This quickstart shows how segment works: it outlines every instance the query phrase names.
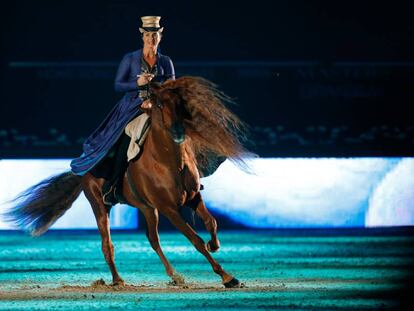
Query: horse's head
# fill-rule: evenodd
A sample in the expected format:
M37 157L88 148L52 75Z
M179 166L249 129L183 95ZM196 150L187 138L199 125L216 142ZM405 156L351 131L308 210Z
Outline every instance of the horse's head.
M198 77L185 76L174 80L169 80L161 84L151 83L150 90L153 106L151 113L152 119L152 126L162 127L168 131L176 143L182 143L187 135L191 142L199 166L207 168L212 164L209 155L213 154L228 158L233 160L242 167L246 166L241 157L253 155L244 148L242 142L248 141L247 136L247 125L226 107L225 103L233 103L233 100L217 88L215 84L205 79Z
M156 83L152 83L150 88L151 100L153 104L152 111L152 122L153 126L159 125L170 133L175 143L180 144L185 141L185 131L183 123L185 117L189 117L189 115L185 108L183 100L181 97L179 88L173 88L169 87L168 82L163 85Z

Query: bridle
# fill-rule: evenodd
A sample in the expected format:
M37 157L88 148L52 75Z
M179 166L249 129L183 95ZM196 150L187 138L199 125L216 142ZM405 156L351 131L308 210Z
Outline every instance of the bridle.
M165 105L164 105L154 93L150 91L149 96L149 97L152 103L154 101L153 99L155 98L155 107L159 109L161 113L162 126L171 136L173 140L176 144L180 144L184 142L185 138L185 132L184 127L182 123L177 121L174 121L171 127L168 128L165 124L164 115L162 111Z

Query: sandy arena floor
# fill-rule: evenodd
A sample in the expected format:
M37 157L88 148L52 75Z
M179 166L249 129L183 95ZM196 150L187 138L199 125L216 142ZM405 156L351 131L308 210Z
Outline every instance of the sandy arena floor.
M127 284L124 288L110 286L111 276L101 252L100 236L96 232L52 232L35 239L21 233L0 232L0 310L64 310L141 309L167 310L180 309L191 310L240 309L303 310L365 310L392 309L400 307L401 299L406 279L412 277L411 271L414 257L414 236L312 236L312 232L307 235L294 236L269 232L220 232L221 248L214 256L225 269L241 281L245 287L234 289L225 289L220 283L220 278L214 274L209 264L182 235L175 233L161 233L161 242L165 253L178 272L185 277L186 284L182 286L172 286L158 257L148 244L144 233L113 233L117 268ZM202 237L207 241L208 235L201 232Z

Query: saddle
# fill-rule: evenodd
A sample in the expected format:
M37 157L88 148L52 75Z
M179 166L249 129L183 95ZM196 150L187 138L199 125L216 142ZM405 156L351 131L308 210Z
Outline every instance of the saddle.
M128 162L137 157L142 151L142 147L148 134L151 122L149 116L145 113L135 118L126 125L125 130L125 134L131 138L126 152L126 156L125 154L121 155L126 157ZM118 174L120 175L115 177L115 180L106 180L102 187L103 199L105 205L113 206L118 203L124 204L127 203L125 199L122 194L122 177L126 171L123 171Z

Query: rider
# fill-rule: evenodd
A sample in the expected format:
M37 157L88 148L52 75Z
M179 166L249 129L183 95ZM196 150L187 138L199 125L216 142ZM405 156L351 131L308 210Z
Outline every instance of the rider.
M148 91L148 83L152 80L159 82L163 82L168 79L175 79L175 72L173 64L169 57L159 52L159 45L164 27L160 27L160 16L141 16L142 25L139 29L143 42L143 49L125 54L119 66L115 80L115 91L124 93L124 95L101 124L86 140L83 145L83 152L81 156L72 160L71 164L72 172L77 175L83 175L89 172L95 177L105 179L102 191L105 204L112 205L117 203L114 191L118 177L124 173L128 164L126 153L131 139L125 133L125 128L128 123L145 112L139 108L147 109L151 108Z

